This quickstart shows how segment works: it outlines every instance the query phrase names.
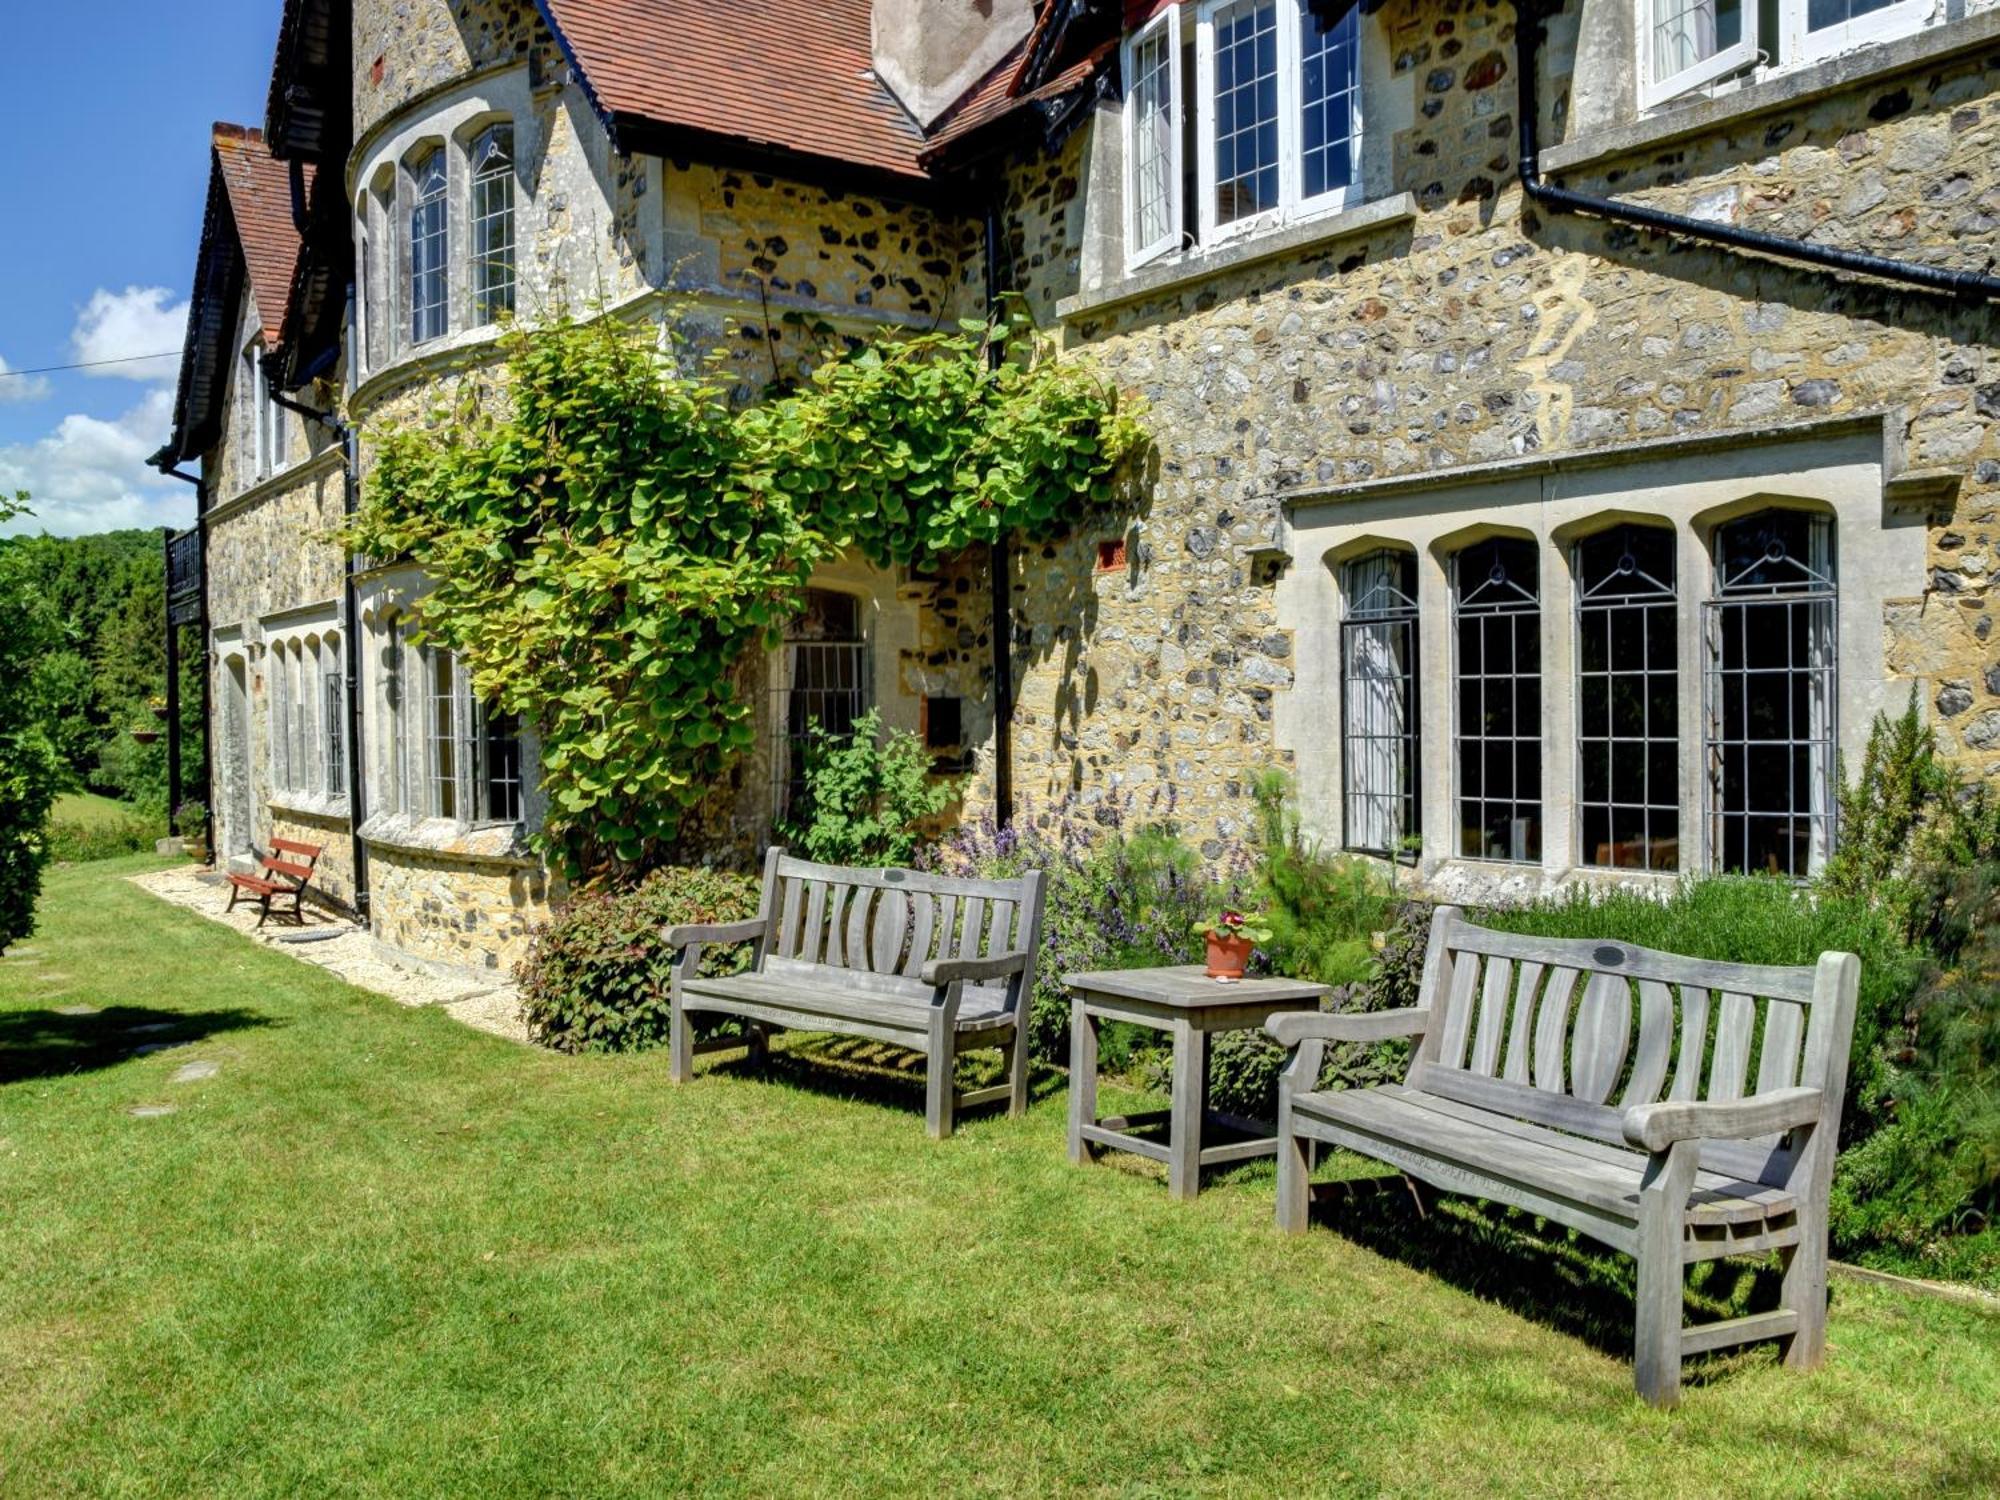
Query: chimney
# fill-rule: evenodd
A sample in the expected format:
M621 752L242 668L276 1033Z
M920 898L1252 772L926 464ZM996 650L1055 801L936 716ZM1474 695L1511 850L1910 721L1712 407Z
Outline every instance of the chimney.
M1031 30L1034 0L872 0L871 33L874 72L925 130L1006 55Z

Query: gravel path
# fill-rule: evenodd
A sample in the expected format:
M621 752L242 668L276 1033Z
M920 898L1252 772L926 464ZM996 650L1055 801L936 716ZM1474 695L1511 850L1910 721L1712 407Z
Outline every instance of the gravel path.
M394 964L383 957L364 928L307 907L302 928L276 919L258 931L256 908L243 904L226 913L228 890L219 877L189 866L128 877L133 883L164 900L232 928L255 942L331 972L349 984L378 993L407 1006L438 1006L455 1019L474 1028L526 1044L528 1039L520 1013L518 993L512 984L469 976L457 980ZM309 941L285 941L303 931L315 937Z

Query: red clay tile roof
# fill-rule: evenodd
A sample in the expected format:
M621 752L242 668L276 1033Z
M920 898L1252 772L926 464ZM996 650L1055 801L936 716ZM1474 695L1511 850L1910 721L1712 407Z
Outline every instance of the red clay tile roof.
M1114 37L1037 88L1019 95L1013 93L1022 56L1012 53L947 115L926 141L922 160L929 166L952 144L1028 105L1061 98L1088 83L1116 50L1119 42Z
M719 3L715 0L537 0L578 68L599 111L611 121L637 120L728 136L762 146L827 158L911 178L925 176L917 155L926 143L914 122L872 71L869 0L761 0L754 4Z
M262 132L253 128L218 122L213 129L215 160L226 190L247 270L250 287L266 335L273 340L283 326L301 243L293 218L289 167L270 156ZM308 191L314 168L305 167Z

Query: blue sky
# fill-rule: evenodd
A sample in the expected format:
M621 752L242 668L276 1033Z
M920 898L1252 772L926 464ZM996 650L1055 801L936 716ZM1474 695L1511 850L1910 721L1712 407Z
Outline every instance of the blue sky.
M14 371L179 348L205 198L209 126L217 119L261 126L281 4L274 0L46 0L8 8L7 45L0 53L0 299L0 367ZM175 358L21 378L0 376L0 494L27 487L37 515L6 528L76 534L138 525L185 524L192 518L192 489L146 470L143 460L169 437Z

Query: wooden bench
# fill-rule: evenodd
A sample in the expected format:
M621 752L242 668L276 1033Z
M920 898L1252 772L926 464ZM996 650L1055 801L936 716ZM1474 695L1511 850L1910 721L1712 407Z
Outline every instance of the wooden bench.
M957 879L899 869L857 869L809 863L773 847L765 861L759 917L743 923L669 926L662 937L679 949L671 976L670 1075L677 1084L692 1076L692 1016L733 1015L750 1023L752 1053L761 1054L770 1031L792 1029L860 1036L910 1048L927 1055L926 1121L932 1139L950 1135L957 1110L1006 1099L1011 1115L1024 1112L1028 1099L1027 1023L1041 929L1044 875L1034 870L1012 880ZM977 1048L1001 1048L1007 1055L1007 1083L960 1093L953 1082L957 1054ZM730 977L700 977L699 962L705 945L742 942L755 944L750 971Z
M271 915L273 901L291 900L290 917L303 927L302 901L323 850L323 846L274 837L271 841L272 854L259 857L260 877L231 872L227 877L232 889L226 911L232 910L239 900L247 896L255 898L260 905L259 929ZM296 856L291 860L280 856Z
M1564 1224L1637 1259L1635 1383L1655 1406L1678 1401L1683 1357L1740 1343L1776 1338L1788 1366L1808 1369L1824 1357L1828 1200L1856 1002L1859 960L1829 952L1814 967L1786 968L1700 961L1614 942L1527 937L1483 929L1445 906L1435 914L1417 1008L1368 1014L1294 1013L1272 1019L1267 1030L1295 1052L1280 1084L1278 1225L1290 1234L1308 1226L1308 1142L1328 1142L1386 1162L1433 1186L1514 1206ZM1683 1268L1691 1262L1775 1250L1782 1259L1783 1279L1778 1309L1683 1328ZM1402 1084L1341 1091L1317 1090L1325 1043L1414 1037L1413 1059Z

